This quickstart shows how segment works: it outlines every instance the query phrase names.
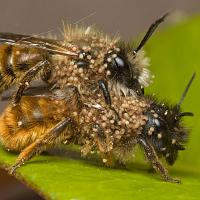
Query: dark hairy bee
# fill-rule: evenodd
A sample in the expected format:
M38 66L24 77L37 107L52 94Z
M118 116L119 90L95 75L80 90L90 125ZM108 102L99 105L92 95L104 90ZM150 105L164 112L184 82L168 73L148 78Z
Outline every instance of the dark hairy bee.
M0 119L0 143L7 149L20 152L15 164L8 170L11 174L19 167L33 157L50 147L63 143L68 144L72 143L81 145L81 153L84 156L91 152L97 152L101 157L103 162L108 166L113 166L115 160L125 164L133 154L135 145L139 144L142 148L148 160L152 166L162 177L165 181L174 182L180 182L180 180L172 178L159 160L160 157L164 157L171 166L177 158L178 150L184 150L184 145L187 140L188 135L187 130L182 124L181 119L185 116L194 116L189 112L181 112L180 107L184 99L195 76L194 73L184 92L180 101L174 106L163 103L159 103L156 99L150 96L117 96L111 92L113 106L118 115L109 107L103 99L103 94L99 94L85 99L81 97L75 86L70 86L53 91L54 95L50 94L35 96L23 96L18 105L14 107L10 105L6 108Z
M13 106L19 102L23 92L33 79L37 78L41 79L53 87L63 88L67 85L71 85L76 86L81 94L86 96L99 90L103 93L106 103L111 105L111 100L109 90L111 90L116 94L125 96L130 95L142 94L144 87L148 86L151 76L148 68L148 60L145 56L142 48L158 26L164 19L168 15L166 14L151 25L143 39L137 48L128 45L118 37L111 37L90 27L86 28L75 26L66 26L64 32L64 40L48 39L30 36L7 33L0 33L0 90L1 92L13 85L18 85L18 89L13 98Z

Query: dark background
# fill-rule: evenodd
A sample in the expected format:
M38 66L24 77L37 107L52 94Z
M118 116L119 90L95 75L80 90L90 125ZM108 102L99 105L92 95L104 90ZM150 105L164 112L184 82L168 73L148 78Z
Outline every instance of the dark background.
M153 21L168 11L176 10L176 16L174 19L179 19L183 16L188 16L192 14L200 12L200 0L120 0L65 0L19 0L15 1L7 0L6 1L0 0L0 32L9 32L27 34L46 34L48 31L54 34L59 33L62 28L62 20L66 23L83 23L86 25L94 25L106 32L111 33L118 33L125 39L129 39L139 34L144 32ZM40 199L40 197L35 195L26 187L21 183L10 177L0 168L0 200L7 200ZM0 109L2 110L4 106L4 103L0 103Z

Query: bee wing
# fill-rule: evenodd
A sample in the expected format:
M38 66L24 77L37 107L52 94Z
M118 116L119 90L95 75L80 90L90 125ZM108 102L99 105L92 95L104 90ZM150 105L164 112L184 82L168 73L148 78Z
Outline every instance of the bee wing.
M0 33L0 44L19 45L25 45L30 47L31 46L33 47L42 49L47 51L51 53L59 54L64 55L77 56L77 53L73 53L75 52L69 50L58 40L41 38L32 36L18 34L8 33Z

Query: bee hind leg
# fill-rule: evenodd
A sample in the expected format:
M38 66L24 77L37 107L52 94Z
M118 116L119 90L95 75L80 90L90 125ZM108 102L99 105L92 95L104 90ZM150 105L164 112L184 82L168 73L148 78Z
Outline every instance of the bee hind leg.
M8 170L9 174L14 174L17 168L21 167L22 165L36 155L40 154L43 151L48 147L51 145L55 144L55 140L64 132L67 127L72 125L74 124L70 118L67 118L60 122L45 135L41 138L37 140L33 143L24 149L19 155L14 165L9 168Z
M112 150L112 147L110 147L110 143L107 136L106 135L103 129L100 125L101 124L96 123L94 124L93 125L93 130L96 134L94 139L97 145L102 161L105 165L105 166L110 167L114 167L114 162Z
M36 64L36 65L29 69L22 79L21 80L19 84L20 85L17 91L14 95L12 103L14 107L17 103L19 103L20 100L23 94L23 92L26 88L26 86L28 86L31 81L43 68L45 66L49 63L48 62L46 59L45 61L41 61Z
M145 154L147 158L156 172L160 174L166 182L180 183L180 180L175 178L170 177L169 173L168 172L164 167L161 162L159 162L158 158L154 149L151 144L148 143L145 139L141 138L140 137L138 141L139 143L143 148L145 152Z
M115 165L112 152L108 152L104 153L105 152L100 152L100 154L102 161L106 167L108 167L113 168Z

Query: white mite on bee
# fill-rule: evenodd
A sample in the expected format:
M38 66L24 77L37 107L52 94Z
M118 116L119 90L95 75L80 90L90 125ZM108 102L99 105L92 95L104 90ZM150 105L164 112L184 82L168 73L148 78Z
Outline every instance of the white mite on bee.
M107 159L103 159L103 163L106 163L108 160Z
M156 112L153 116L156 118L158 118L158 114Z
M161 139L162 138L162 134L160 133L157 134L158 139Z
M169 157L171 155L168 153L167 152L166 157Z
M98 70L99 74L100 73L104 72L104 68L102 67L101 66Z
M112 57L112 58L116 58L117 56L117 54L113 54Z
M155 129L153 128L155 127L150 127L148 131L148 135L152 135Z
M161 147L161 151L166 151L166 147L163 147L162 149Z
M71 113L74 115L72 116L77 116L79 114L76 112Z
M18 126L21 126L23 124L22 121L18 121L17 125L18 123Z
M79 58L82 59L84 58L84 55L83 54L79 54Z
M68 142L68 140L63 141L63 144L67 144Z
M91 55L87 55L87 59L90 60L92 59L92 56Z
M91 58L90 63L94 64L96 62L94 61L96 60L92 59Z
M111 73L108 69L106 72L107 77L108 76L112 75L111 74Z
M72 49L74 52L77 51L77 47L75 46L73 46Z
M175 144L176 143L176 139L172 139L172 144Z
M112 60L109 56L107 59L107 60L109 63L113 61Z

